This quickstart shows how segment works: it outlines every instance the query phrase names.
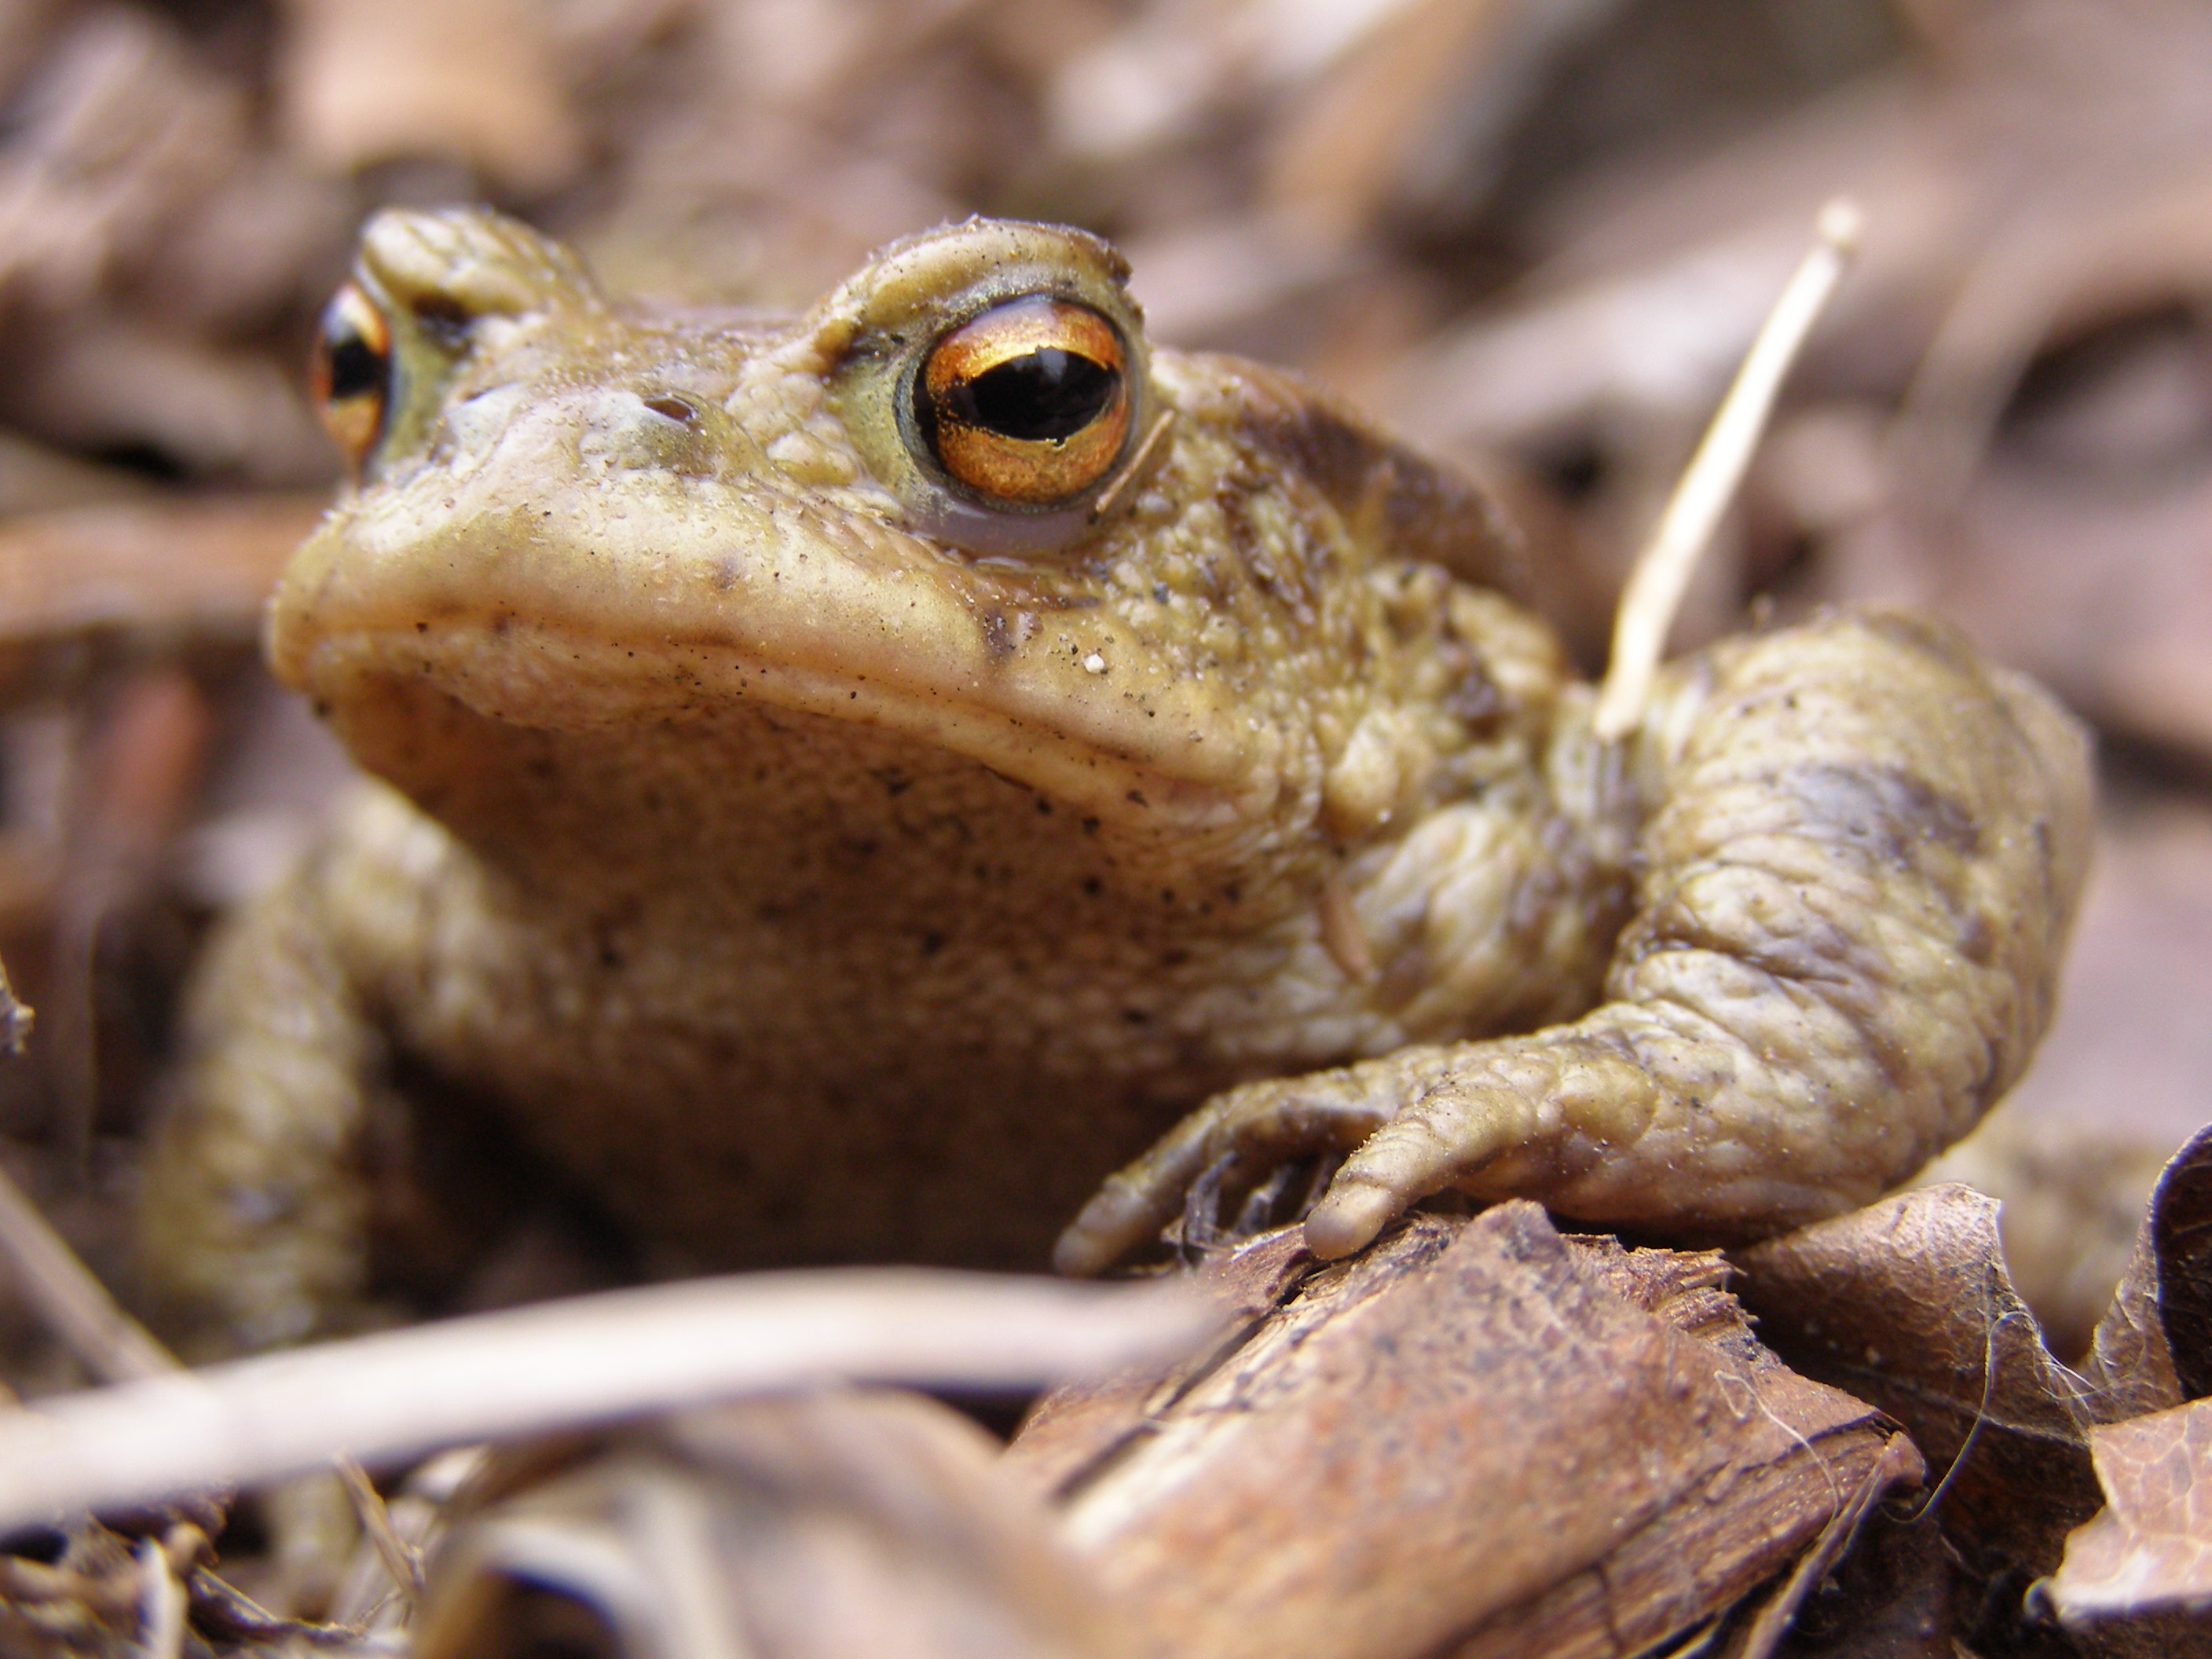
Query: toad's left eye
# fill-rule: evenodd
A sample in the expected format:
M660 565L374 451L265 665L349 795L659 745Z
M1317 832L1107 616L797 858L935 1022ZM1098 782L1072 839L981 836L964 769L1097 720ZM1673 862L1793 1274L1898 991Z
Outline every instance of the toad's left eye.
M1126 349L1115 325L1089 307L1040 295L1000 304L945 334L931 349L915 383L915 416L921 433L942 472L972 495L1023 507L1062 504L1100 483L1121 457L1131 426Z
M341 288L324 312L311 365L312 394L324 423L357 471L375 443L386 417L391 377L391 330L384 315L360 286L349 282Z

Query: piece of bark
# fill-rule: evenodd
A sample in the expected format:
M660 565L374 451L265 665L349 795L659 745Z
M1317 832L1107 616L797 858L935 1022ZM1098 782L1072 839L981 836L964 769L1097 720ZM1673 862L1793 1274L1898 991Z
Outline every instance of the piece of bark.
M1421 1214L1354 1261L1323 1267L1304 1257L1295 1233L1258 1241L1203 1274L1237 1284L1249 1315L1272 1286L1273 1303L1206 1364L1044 1401L1007 1455L1058 1497L1065 1534L1155 1632L1156 1650L1220 1659L1635 1651L1705 1626L1802 1556L1839 1515L1920 1471L1918 1457L1879 1412L1790 1371L1757 1345L1723 1291L1718 1257L1622 1249L1613 1240L1564 1240L1534 1205L1512 1202L1466 1222Z
M1206 1268L1203 1283L1224 1326L1221 1340L1181 1363L1128 1368L1093 1381L1070 1382L1045 1397L1023 1424L1011 1462L1040 1492L1069 1489L1144 1432L1153 1405L1178 1395L1235 1353L1316 1267L1304 1249L1300 1231L1293 1227L1212 1261Z
M2057 1567L2067 1534L2096 1512L2100 1500L2087 1443L2092 1388L2049 1354L2034 1317L2013 1289L2004 1267L1995 1199L1960 1185L1923 1188L1737 1253L1740 1294L1765 1341L1796 1369L1875 1404L1903 1423L1941 1480L1938 1522L1960 1560L1971 1603L1961 1635L1978 1650L2027 1651L2037 1639L2021 1601L2029 1582Z
M501 1455L457 1504L461 1513L434 1557L427 1606L411 1650L420 1659L557 1651L716 1659L1116 1659L1130 1651L1127 1625L1092 1578L1058 1543L1037 1498L1001 1467L994 1441L952 1411L916 1395L829 1393L676 1414L596 1443L538 1445Z

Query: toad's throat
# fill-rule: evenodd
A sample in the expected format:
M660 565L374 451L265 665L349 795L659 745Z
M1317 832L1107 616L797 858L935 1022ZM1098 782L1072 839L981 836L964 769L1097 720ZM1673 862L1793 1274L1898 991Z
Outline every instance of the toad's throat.
M337 708L333 717L357 759L406 793L485 860L550 903L607 915L678 902L693 927L704 904L747 931L774 916L778 950L800 949L806 927L818 924L828 943L860 931L969 935L999 917L1007 950L1034 936L1041 903L1072 928L1148 933L1177 942L1200 934L1248 935L1310 905L1318 872L1270 855L1267 835L1225 814L1207 827L1133 811L1115 822L1069 807L994 769L875 725L750 702L690 719L574 731L521 726L484 715L422 679L399 677Z

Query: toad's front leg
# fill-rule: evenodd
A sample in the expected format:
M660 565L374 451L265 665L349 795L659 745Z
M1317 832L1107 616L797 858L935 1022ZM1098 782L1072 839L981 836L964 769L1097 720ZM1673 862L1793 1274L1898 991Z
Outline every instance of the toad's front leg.
M429 927L420 890L435 884L448 861L444 835L395 795L368 788L343 814L318 852L276 887L223 920L189 988L185 1019L186 1060L149 1152L137 1224L141 1280L165 1328L200 1358L340 1334L392 1318L395 1310L371 1301L372 1238L416 1195L386 1147L370 1146L376 1119L398 1116L383 1078L387 1046L371 990L404 950ZM480 1212L493 1209L492 1195L480 1189L471 1194Z
M1419 1048L1328 1073L1250 1085L1215 1098L1092 1200L1058 1247L1063 1270L1093 1272L1158 1231L1197 1176L1227 1159L1232 1182L1299 1154L1334 1148L1351 1154L1306 1224L1309 1244L1325 1258L1356 1250L1412 1201L1450 1188L1485 1200L1521 1194L1577 1218L1705 1239L1766 1233L1870 1200L1965 1133L2020 1074L2045 1026L2090 838L2092 782L2085 734L2034 686L1979 661L1955 635L1932 623L1876 615L1731 641L1674 670L1629 750L1654 808L1640 829L1637 911L1616 943L1603 1004L1578 1021L1516 1037Z

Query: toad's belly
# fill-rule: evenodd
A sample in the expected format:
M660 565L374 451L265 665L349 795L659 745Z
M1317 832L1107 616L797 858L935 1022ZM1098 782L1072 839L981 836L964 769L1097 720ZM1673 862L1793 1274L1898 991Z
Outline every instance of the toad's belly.
M1331 1062L1357 1048L1344 1022L1282 1013L1220 985L1202 988L1066 941L1032 957L890 976L854 947L820 958L740 927L629 928L614 948L598 927L559 925L474 891L416 938L428 946L406 969L408 996L386 998L399 1045L506 1119L517 1138L550 1158L636 1236L707 1268L878 1260L1041 1270L1054 1238L1099 1182L1210 1093L1249 1077Z
M1098 1082L1049 1087L980 1063L964 1078L902 1074L896 1066L835 1085L764 1085L757 1068L739 1063L680 1078L668 1061L687 1044L665 1042L658 1064L583 1087L556 1075L501 1085L495 1109L516 1117L520 1131L635 1234L704 1269L889 1260L1036 1272L1045 1267L1053 1240L1104 1176L1140 1151L1206 1091L1169 1097Z

